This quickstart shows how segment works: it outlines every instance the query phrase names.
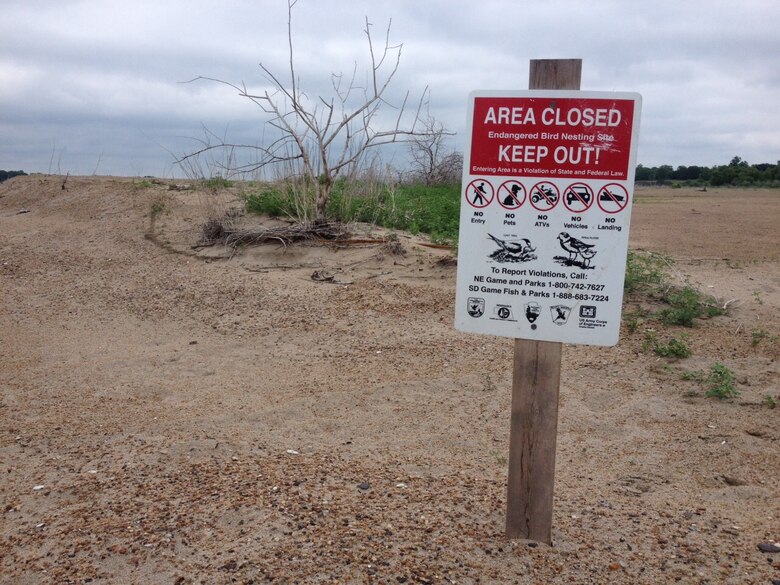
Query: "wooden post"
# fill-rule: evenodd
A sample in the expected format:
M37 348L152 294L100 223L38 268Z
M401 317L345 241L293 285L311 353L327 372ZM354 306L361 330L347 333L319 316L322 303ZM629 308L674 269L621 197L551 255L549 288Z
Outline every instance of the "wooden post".
M551 544L558 409L562 344L557 342L544 342L516 339L514 349L508 485L507 492L506 534L508 538L524 538ZM529 89L559 89L580 90L582 60L578 59L565 60L530 60Z

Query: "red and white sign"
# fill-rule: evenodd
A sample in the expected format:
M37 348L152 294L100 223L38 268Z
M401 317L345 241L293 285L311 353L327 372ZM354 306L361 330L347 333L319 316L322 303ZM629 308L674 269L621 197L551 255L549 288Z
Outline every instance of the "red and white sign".
M618 341L630 221L641 96L631 93L556 91L536 90L511 92L474 92L470 97L461 209L455 327L463 331L537 340L612 346Z
M615 98L611 99L579 97L530 97L475 97L474 102L471 155L469 161L471 174L494 175L517 174L529 177L628 179L635 100Z

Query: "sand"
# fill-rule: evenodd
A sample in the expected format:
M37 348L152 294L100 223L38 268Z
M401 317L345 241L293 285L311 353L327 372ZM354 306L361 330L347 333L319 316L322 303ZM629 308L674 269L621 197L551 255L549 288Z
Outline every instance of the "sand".
M504 537L512 339L458 333L453 328L455 267L445 261L449 251L425 246L424 239L398 233L405 256L372 242L344 247L267 245L230 251L221 246L192 249L209 214L239 207L233 191L170 191L172 182L93 177L60 177L31 175L0 183L0 494L2 506L0 582L11 584L66 583L631 583L769 584L780 578L780 554L762 552L757 545L780 540L780 408L768 407L780 397L780 192L768 190L639 189L631 229L631 248L667 254L672 281L688 282L730 304L727 315L699 322L691 331L644 320L613 348L564 345L552 546ZM726 402L705 397L702 383L684 374L708 369L718 362L736 374L740 397ZM649 329L662 339L687 333L693 356L683 360L664 359L643 348ZM354 225L355 236L368 241L387 236L382 230ZM330 281L312 280L314 271L334 277ZM271 220L243 217L245 224Z

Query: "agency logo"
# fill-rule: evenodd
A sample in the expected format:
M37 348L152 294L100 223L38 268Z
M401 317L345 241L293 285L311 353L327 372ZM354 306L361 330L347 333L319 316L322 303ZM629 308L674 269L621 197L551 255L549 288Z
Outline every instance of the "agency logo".
M538 303L534 302L530 302L525 304L525 316L529 323L534 323L537 319L541 313L542 308Z
M474 318L479 318L484 314L485 310L485 299L481 298L469 297L467 300L467 311L470 316Z
M553 323L560 325L564 325L568 320L569 316L571 312L571 308L563 305L555 305L550 307L552 319Z

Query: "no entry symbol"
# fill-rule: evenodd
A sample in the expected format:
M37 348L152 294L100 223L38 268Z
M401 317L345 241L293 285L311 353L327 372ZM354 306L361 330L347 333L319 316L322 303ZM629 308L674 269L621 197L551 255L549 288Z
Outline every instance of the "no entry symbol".
M517 181L513 180L509 180L502 184L498 191L498 200L500 205L505 208L511 210L517 209L525 202L526 196L525 187Z
M570 211L576 213L580 213L585 211L590 208L593 203L594 198L592 189L586 183L573 183L564 190L563 204Z
M600 189L597 201L598 206L605 212L611 214L617 213L625 209L628 203L628 191L621 185L616 183L612 183L606 185Z
M493 187L488 181L481 179L476 179L467 186L465 195L467 200L470 205L476 208L484 208L492 202L494 195L494 191Z
M544 181L536 184L530 191L530 201L532 206L539 211L548 211L554 208L560 199L560 195L557 187L552 183Z

